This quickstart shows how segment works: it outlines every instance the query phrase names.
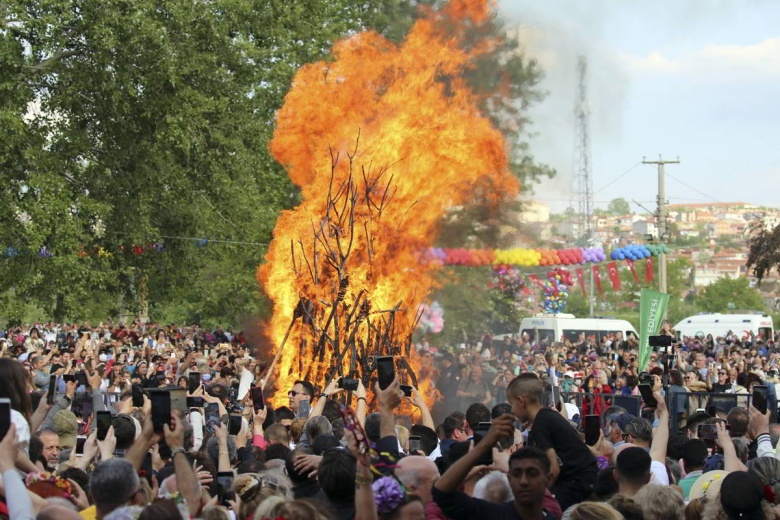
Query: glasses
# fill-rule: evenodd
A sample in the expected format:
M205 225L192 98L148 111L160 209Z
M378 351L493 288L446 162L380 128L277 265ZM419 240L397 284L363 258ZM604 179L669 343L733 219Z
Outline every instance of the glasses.
M725 372L718 372L718 375L721 375L724 376L728 374Z
M289 391L288 392L288 396L294 397L298 395L303 394L303 392L297 392L293 390Z

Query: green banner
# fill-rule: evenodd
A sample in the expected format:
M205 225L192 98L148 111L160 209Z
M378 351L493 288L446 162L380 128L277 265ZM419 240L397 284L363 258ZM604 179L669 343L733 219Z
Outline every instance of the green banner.
M639 366L640 371L645 370L649 361L650 355L652 349L649 345L649 337L655 335L659 332L669 299L669 295L653 290L643 289L640 294Z

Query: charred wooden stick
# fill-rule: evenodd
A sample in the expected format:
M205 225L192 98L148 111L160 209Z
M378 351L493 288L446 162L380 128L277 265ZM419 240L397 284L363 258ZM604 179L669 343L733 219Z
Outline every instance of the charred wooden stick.
M338 294L335 302L334 302L319 339L317 345L314 350L314 355L313 359L324 356L325 340L326 335L332 321L339 307L339 303L346 293L346 289L349 283L349 278L346 276L340 280ZM310 376L313 363L307 371L305 380L309 380L309 374Z
M294 325L296 321L301 314L299 312L300 302L293 314L293 317L282 341L279 347L269 368L261 379L261 388L265 388L268 380L273 373L276 364L284 349L284 347L288 339Z

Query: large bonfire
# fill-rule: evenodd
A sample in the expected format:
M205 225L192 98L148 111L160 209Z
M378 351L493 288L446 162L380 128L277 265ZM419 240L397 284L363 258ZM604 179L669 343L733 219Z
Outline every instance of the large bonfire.
M448 209L464 203L474 186L488 183L500 192L515 192L518 186L508 170L504 139L477 107L477 100L461 77L477 56L489 49L492 42L465 45L467 28L487 23L491 14L488 0L453 0L438 11L431 10L416 22L405 40L398 46L374 32L363 32L334 44L334 61L311 63L300 68L278 117L271 151L301 190L303 203L279 217L266 259L257 276L275 305L269 330L279 362L274 368L276 388L288 390L296 379L306 378L322 388L330 377L351 376L369 380L375 356L392 354L402 360L400 368L417 366L410 348L418 307L434 286L435 265L419 262L419 253L434 244L438 224ZM429 382L414 380L414 369L405 373L425 391Z

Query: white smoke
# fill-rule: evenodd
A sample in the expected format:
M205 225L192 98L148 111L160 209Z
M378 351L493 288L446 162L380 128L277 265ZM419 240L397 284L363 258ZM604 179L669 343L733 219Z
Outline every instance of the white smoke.
M592 2L566 2L566 9L554 9L549 3L520 0L502 0L498 12L516 32L528 56L537 59L545 73L541 88L547 94L546 98L531 109L532 131L531 152L539 162L548 164L556 169L558 174L555 178L536 187L534 197L557 211L565 209L572 198L572 177L574 170L576 130L574 108L578 93L577 61L580 54L588 59L587 93L590 110L591 172L595 189L609 181L614 172L604 174L594 150L609 143L618 147L622 131L623 107L630 87L626 68L619 53L603 44L600 37L603 29L598 11L592 8Z

